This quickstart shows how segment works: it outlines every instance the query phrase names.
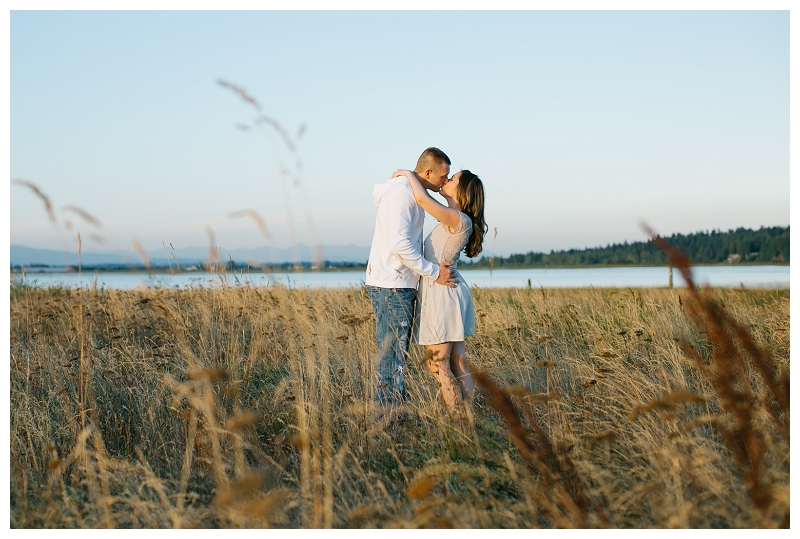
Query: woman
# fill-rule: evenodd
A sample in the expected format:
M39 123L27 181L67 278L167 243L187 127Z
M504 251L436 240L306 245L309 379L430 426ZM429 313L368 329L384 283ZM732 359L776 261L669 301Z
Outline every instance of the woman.
M454 416L472 421L472 400L474 385L466 364L464 340L466 335L474 335L475 328L474 309L469 287L459 273L455 272L457 279L455 288L440 286L427 279L421 279L419 287L419 297L412 336L414 342L426 346L429 352L428 367L437 379L446 405ZM439 192L447 202L446 206L433 199L411 171L399 170L392 177L402 175L407 178L418 204L440 222L424 241L423 256L434 264L451 262L451 269L455 270L462 249L471 259L481 253L484 236L488 229L484 220L484 189L480 178L467 170L458 171L444 184Z

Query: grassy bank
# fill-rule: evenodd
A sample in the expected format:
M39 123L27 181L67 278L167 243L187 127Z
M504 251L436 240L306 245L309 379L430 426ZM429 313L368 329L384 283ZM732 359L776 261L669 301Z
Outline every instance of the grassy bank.
M11 527L660 527L771 527L786 524L789 510L789 442L781 427L789 413L778 411L758 370L744 362L732 375L735 394L752 396L735 402L721 389L712 333L690 321L686 290L576 290L474 289L479 333L467 340L468 361L503 389L502 395L478 390L475 429L450 419L416 346L408 365L409 420L390 429L372 420L371 388L377 351L371 305L363 290L292 290L280 287L133 291L13 288L11 292L10 379ZM789 291L717 290L712 294L772 358L771 369L789 371ZM746 408L751 435L736 437L737 412ZM509 427L515 412L522 421Z

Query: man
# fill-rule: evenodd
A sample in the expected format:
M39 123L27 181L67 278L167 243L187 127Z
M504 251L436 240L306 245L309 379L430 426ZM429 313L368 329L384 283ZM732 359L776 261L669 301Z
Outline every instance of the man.
M418 205L405 177L396 177L373 188L374 205L378 208L375 229L368 262L365 284L371 298L376 320L376 338L380 353L377 369L375 400L378 406L394 406L406 400L403 373L415 308L417 284L420 278L431 279L442 286L454 286L453 272L444 264L436 265L422 258L422 241L424 210ZM424 188L437 193L448 178L451 161L440 149L431 147L425 150L419 158L414 171Z

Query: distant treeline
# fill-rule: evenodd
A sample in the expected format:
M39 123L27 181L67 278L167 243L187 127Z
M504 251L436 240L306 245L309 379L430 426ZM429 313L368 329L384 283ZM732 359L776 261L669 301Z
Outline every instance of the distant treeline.
M763 227L757 230L741 228L724 232L718 230L688 234L674 234L663 239L687 254L695 264L738 263L788 263L790 248L789 226L783 227ZM606 265L635 265L654 266L667 264L667 256L651 241L615 244L604 247L555 251L549 253L529 252L525 254L513 254L508 257L494 257L492 268L563 267L572 267ZM471 268L490 268L490 257L485 255L471 264L464 261Z
M686 235L676 234L663 238L671 244L686 253L695 264L738 263L789 263L789 227L763 227L757 230L742 228L726 231L699 232ZM577 267L607 265L631 265L654 266L667 265L667 256L651 241L615 244L604 247L555 251L549 253L529 252L525 254L513 254L508 257L494 257L492 268L567 267ZM217 263L214 269L218 271L224 266L227 271L254 270L282 272L293 270L298 266L305 270L317 269L330 270L358 270L366 268L366 263L323 261L320 267L304 261L298 265L288 262L251 266L246 263L231 261ZM165 263L154 263L150 269L190 271L209 269L208 261L198 261L191 263L182 260L180 265ZM83 265L82 270L118 271L145 270L146 266L140 264L103 264ZM489 268L491 256L485 255L473 262L463 257L458 265L475 269ZM33 264L26 267L30 270L49 268L44 264ZM11 270L22 271L22 266L12 265ZM77 265L72 265L69 270L78 271Z
M275 263L268 263L255 265L231 260L232 261L211 264L207 261L185 262L168 264L156 262L151 264L149 270L182 272L195 271L241 271L287 272L297 269L310 270L322 269L327 270L343 270L362 269L366 268L366 263L323 261L319 267L310 262L301 262L297 264L291 262ZM110 263L108 264L85 264L80 267L83 271L122 272L131 271L144 271L148 269L143 263L132 263L126 264ZM78 265L60 266L50 266L46 264L33 264L25 266L27 270L32 272L44 270L73 272L79 270ZM12 271L21 272L24 266L18 265L11 265Z

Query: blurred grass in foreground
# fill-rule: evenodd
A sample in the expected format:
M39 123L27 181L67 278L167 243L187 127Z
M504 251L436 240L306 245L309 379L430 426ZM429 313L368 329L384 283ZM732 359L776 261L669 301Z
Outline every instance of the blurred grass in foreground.
M35 289L17 286L11 288L10 319L11 527L636 527L776 527L789 524L789 441L775 417L784 418L755 367L738 364L733 393L753 392L746 412L761 452L756 483L765 487L766 506L753 497L753 473L730 448L725 433L733 431L729 399L698 366L698 359L714 368L714 335L691 322L686 290L575 290L473 289L479 333L466 341L468 362L496 384L495 392L477 391L475 430L449 418L428 369L418 363L424 349L414 346L407 373L409 420L390 429L373 421L371 390L377 351L371 305L362 289L316 290L241 287L185 290L101 290ZM709 290L787 377L789 370L789 290ZM490 404L497 397L523 412L514 426ZM526 432L531 452L519 441Z

